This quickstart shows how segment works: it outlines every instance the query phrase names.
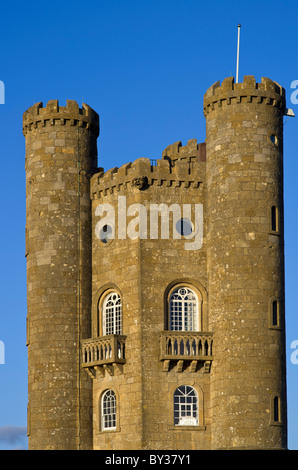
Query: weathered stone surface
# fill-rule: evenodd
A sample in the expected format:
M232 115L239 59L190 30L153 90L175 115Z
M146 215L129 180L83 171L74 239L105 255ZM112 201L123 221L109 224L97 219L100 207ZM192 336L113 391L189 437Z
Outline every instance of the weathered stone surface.
M212 367L210 393L212 448L256 447L263 448L286 448L286 413L284 291L283 274L284 268L283 245L283 113L285 104L284 91L280 86L264 78L261 84L256 84L253 77L244 77L243 84L235 84L232 79L225 80L222 85L208 90L203 101L207 127L206 142L207 230L209 328L213 331L216 350ZM279 327L274 329L267 309L273 299L278 300L280 309ZM272 395L280 397L281 417L278 425L272 425L272 409L270 402ZM279 227L271 236L270 209L275 205L278 211ZM226 134L227 122L234 132ZM276 135L277 144L269 138Z
M88 106L69 101L64 108L54 99L44 108L38 102L24 114L24 132L26 139L27 207L26 248L28 267L28 327L29 391L28 426L30 449L134 449L169 450L258 448L263 449L281 449L287 447L286 410L283 221L283 115L285 107L284 89L265 77L259 85L248 75L239 85L230 77L208 89L204 98L204 112L206 119L206 143L199 144L192 138L184 147L179 141L167 147L156 162L143 158L106 171L96 168L96 139L98 135L98 115ZM203 213L203 243L192 247L193 240L173 238L171 214L169 236L163 238L161 228L156 232L152 218L153 204L179 208L183 216L183 205L202 207ZM198 296L200 308L197 332L169 332L168 295L176 285L193 287ZM174 426L174 389L183 385L194 387L198 396L198 425ZM118 335L104 335L102 305L104 294L116 290L122 301L122 332ZM103 242L98 239L99 206L109 204L115 211L115 238ZM117 406L115 430L103 430L101 419L101 399L106 389L115 392ZM143 210L142 224L142 236L130 237L129 228L137 213L128 215L127 208ZM171 337L176 334L182 351L177 359L170 353ZM195 357L190 349L188 339L198 348Z
M91 395L91 381L80 367L80 338L90 337L91 275L90 247L91 229L89 179L86 175L86 170L93 172L97 166L96 140L98 133L98 119L89 107L81 110L70 101L65 108L59 107L57 101L52 101L44 109L41 104L35 105L24 114L24 132L26 140L27 203L26 244L28 291L28 314L27 325L29 394L28 414L29 449L71 449L92 447L92 425L90 421ZM58 149L62 144L67 152L62 154ZM60 136L53 142L54 135Z

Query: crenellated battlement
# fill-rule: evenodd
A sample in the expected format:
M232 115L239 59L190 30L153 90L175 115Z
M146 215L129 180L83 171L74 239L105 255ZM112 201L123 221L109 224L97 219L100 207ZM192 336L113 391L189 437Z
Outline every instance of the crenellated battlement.
M181 140L175 143L166 147L162 154L162 158L170 157L173 163L179 159L197 159L197 161L206 162L206 146L205 142L197 144L197 139L190 139L186 146L182 146Z
M146 158L140 158L132 162L123 165L119 168L115 167L105 172L101 172L94 175L91 179L91 189L90 191L92 199L97 199L107 194L111 194L132 187L143 191L152 185L182 188L187 188L191 187L198 188L204 180L205 174L205 166L204 162L200 162L194 166L190 159L182 159L173 161L165 155L165 158L156 160L156 165L152 165L150 159Z
M56 125L65 126L65 125L82 127L88 129L96 134L96 138L99 134L99 116L88 104L83 104L81 109L75 100L67 100L67 106L59 106L59 100L50 100L44 108L42 102L40 102L35 104L23 113L23 131L24 135L33 129Z
M255 76L244 76L243 83L234 83L234 77L229 77L223 80L222 84L218 81L213 84L206 92L204 96L204 114L205 116L216 107L221 108L224 102L228 105L236 103L248 103L272 105L272 106L280 108L284 111L285 109L285 90L277 83L268 78L262 77L261 83L256 83Z

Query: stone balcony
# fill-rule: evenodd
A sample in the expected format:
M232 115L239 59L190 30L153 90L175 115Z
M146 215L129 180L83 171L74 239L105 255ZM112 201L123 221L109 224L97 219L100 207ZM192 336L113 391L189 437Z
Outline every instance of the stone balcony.
M173 365L177 367L177 372L182 372L187 366L190 372L196 372L198 363L203 363L206 372L209 372L212 360L213 360L213 333L209 332L179 331L163 331L160 336L160 345L161 349L160 356L160 360L163 361L163 370L168 372Z
M110 375L114 375L114 369L117 365L121 371L121 366L126 362L125 357L125 342L126 336L122 335L108 335L100 337L81 340L81 364L86 370L92 378L94 378L97 370L103 375L106 370Z

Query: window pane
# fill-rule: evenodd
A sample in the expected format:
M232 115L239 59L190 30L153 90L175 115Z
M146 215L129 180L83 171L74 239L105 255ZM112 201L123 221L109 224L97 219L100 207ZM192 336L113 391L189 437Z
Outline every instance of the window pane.
M114 428L116 428L116 398L115 393L111 390L107 390L104 394L102 398L102 429L105 430L110 430Z
M118 334L122 334L122 310L121 299L118 293L114 292L108 294L105 299L103 305L103 335Z
M169 328L174 331L196 331L198 327L198 300L196 294L190 289L186 287L181 287L172 292L169 303L169 316L170 314Z
M174 394L174 424L182 426L198 426L198 399L196 391L192 387L188 386L181 386L177 388Z

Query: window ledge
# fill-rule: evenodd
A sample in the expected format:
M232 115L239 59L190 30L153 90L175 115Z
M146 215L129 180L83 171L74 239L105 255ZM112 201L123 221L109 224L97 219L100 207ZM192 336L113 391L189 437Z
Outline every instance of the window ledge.
M167 428L170 430L175 431L183 431L187 430L192 431L204 431L206 430L206 426L199 426L201 425L195 426L191 426L175 425L171 425Z
M280 236L281 235L280 231L268 230L268 234L271 235Z
M282 427L283 425L283 423L279 421L275 422L270 422L270 426L275 426Z
M100 430L98 433L98 434L102 434L113 433L121 432L121 428L119 427L117 427L113 429Z

